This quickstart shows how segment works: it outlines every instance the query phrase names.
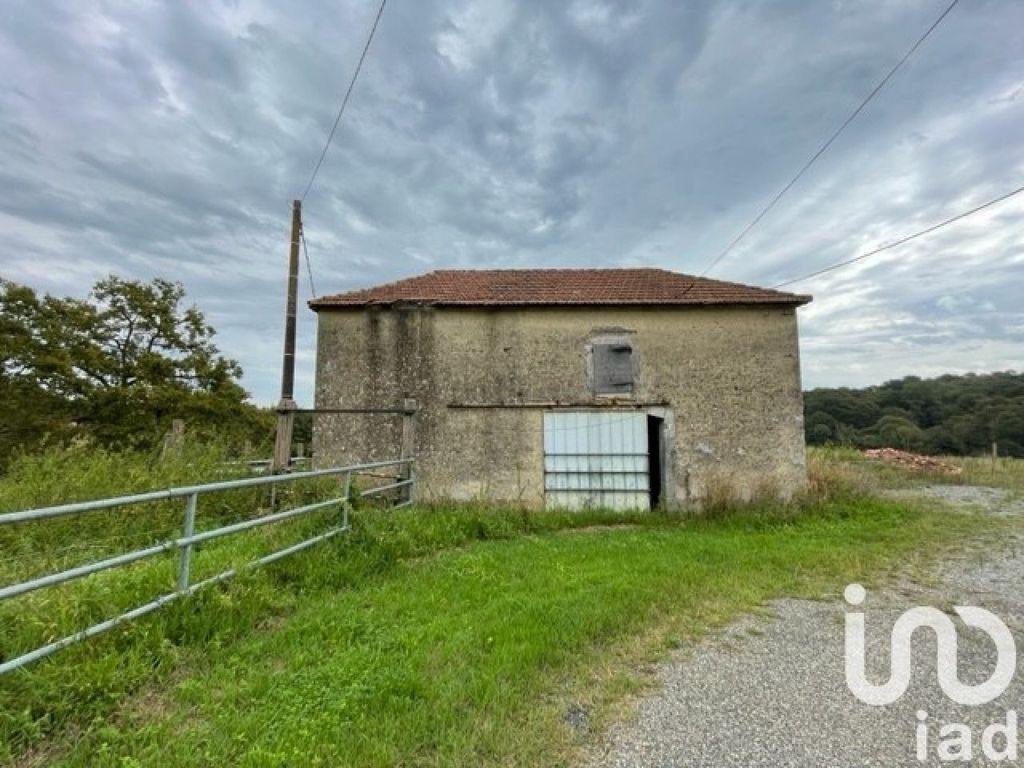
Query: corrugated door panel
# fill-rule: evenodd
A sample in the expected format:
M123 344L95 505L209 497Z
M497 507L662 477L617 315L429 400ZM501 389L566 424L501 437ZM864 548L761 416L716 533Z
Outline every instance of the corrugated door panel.
M544 414L545 489L547 506L574 509L591 507L646 510L650 508L649 481L649 464L646 413L619 411L579 411L575 412L548 412Z

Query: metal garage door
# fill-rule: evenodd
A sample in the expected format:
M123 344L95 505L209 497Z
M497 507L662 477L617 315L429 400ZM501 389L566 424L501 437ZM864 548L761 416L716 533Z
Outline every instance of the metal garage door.
M545 502L547 507L568 508L598 507L615 509L646 510L650 508L649 462L646 413L618 411L605 412L582 411L578 412L545 412L544 422Z

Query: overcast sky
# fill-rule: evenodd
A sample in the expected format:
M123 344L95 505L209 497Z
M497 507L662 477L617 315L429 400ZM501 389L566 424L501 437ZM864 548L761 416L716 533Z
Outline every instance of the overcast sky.
M342 125L304 210L316 290L330 294L443 267L652 266L697 273L729 242L841 122L947 5L947 0L576 0L390 0ZM104 274L178 279L218 330L218 346L244 365L244 385L264 404L277 399L290 203L309 178L376 10L376 0L305 2L32 2L6 2L0 26L0 275L48 292L81 296ZM962 0L909 62L762 224L711 275L767 286L886 243L1024 184L1024 1ZM871 384L903 375L1024 368L1024 200L1024 195L939 233L793 288L817 297L801 314L804 381L807 386ZM312 391L315 315L301 311L298 398L308 406ZM311 294L304 270L301 300Z

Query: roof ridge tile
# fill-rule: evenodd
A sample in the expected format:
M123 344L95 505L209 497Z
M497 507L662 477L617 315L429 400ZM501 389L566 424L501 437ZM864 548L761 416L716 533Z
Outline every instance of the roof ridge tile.
M812 297L697 276L652 267L622 267L616 268L497 269L440 269L371 287L317 298L308 303L315 310L323 309L407 303L449 306L685 305L728 304L780 304L799 305L808 303Z

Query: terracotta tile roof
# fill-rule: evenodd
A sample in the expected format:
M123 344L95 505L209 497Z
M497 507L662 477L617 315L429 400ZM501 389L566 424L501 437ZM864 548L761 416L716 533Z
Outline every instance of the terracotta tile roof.
M374 287L313 299L309 304L314 310L403 303L445 306L618 305L807 304L811 297L649 268L618 269L438 270L422 275Z

